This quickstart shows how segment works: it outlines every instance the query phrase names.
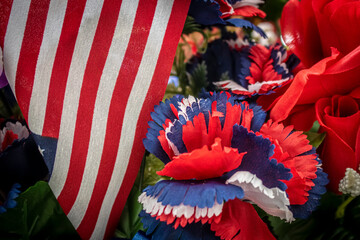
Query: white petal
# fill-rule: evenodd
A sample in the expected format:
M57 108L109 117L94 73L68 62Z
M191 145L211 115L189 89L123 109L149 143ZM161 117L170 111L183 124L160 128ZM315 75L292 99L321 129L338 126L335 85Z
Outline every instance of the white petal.
M288 207L290 204L289 200L285 192L276 187L274 188L268 188L262 184L262 180L256 177L256 175L251 173L247 171L237 171L231 178L227 180L226 184L232 184L241 187L244 191L244 198L251 201L256 204L266 212L269 214L280 217L281 219L285 219L288 221L294 220L292 212L290 211Z

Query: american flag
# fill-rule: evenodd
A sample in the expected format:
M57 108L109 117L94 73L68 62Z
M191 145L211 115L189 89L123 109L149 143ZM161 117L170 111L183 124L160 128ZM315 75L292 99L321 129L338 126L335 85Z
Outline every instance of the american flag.
M186 16L190 0L26 0L0 0L0 45L3 50L4 71L30 129L36 136L40 148L44 150L45 160L55 160L49 166L52 173L49 184L64 211L83 239L100 239L110 237L115 229L126 200L138 171L144 151L142 140L145 136L148 121L154 106L162 99L171 68L174 55Z

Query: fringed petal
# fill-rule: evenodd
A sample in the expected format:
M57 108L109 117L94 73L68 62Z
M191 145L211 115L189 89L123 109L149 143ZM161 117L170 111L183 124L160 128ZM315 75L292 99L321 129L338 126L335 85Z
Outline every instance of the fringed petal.
M216 138L214 143L209 151L207 146L195 150L189 153L184 153L178 156L174 157L170 163L166 164L163 170L156 172L160 175L171 177L178 180L193 179L200 180L219 177L225 173L230 171L238 167L241 163L241 161L245 153L238 153L237 149L222 146L220 138Z
M253 6L245 6L243 7L239 7L241 8L234 9L234 15L239 15L245 17L252 17L257 16L261 18L265 18L266 17L266 13L259 9Z
M259 33L263 38L267 38L267 36L265 32L260 28L248 21L243 19L235 18L230 19L226 20L226 22L234 26L239 27L243 27L252 29Z
M210 224L203 224L200 222L190 224L183 227L179 226L179 227L175 229L172 224L168 225L164 222L160 221L143 211L140 214L141 220L145 229L147 229L146 234L151 236L151 240L167 240L171 239L176 240L220 240L220 238L216 236L210 229Z
M289 169L285 168L283 164L279 163L274 159L270 159L274 152L274 147L269 140L260 136L256 136L256 134L248 131L247 129L239 125L235 125L233 131L233 137L231 145L233 148L237 148L241 152L247 152L242 161L241 166L227 175L230 176L237 171L248 171L257 176L261 179L264 185L269 188L278 187L279 189L284 191L287 187L281 180L289 180L292 176Z
M244 191L244 199L249 200L257 205L266 212L271 215L280 217L282 219L286 219L286 221L290 221L294 220L292 212L289 209L290 202L285 192L277 188L268 188L262 184L262 180L255 175L249 172L245 171L238 171L233 175L225 182L228 184L232 184L242 188Z
M322 169L318 167L316 174L317 177L313 180L314 186L308 193L309 195L308 199L306 203L302 205L290 205L290 210L292 211L295 218L300 218L304 219L308 218L313 211L319 206L321 197L326 191L326 187L325 187L328 183L329 181L326 173L324 173ZM320 161L318 158L319 163L320 165Z
M192 180L174 181L164 180L159 182L153 186L150 186L143 190L145 194L146 192L146 196L150 196L156 198L163 205L177 206L181 204L188 205L192 207L209 208L213 207L216 201L220 204L231 199L237 198L242 199L244 194L242 189L236 186L226 185L224 181L219 179L213 179L211 180L204 180L200 181Z
M278 158L277 161L283 163L285 167L289 168L294 177L289 180L283 182L289 187L286 191L289 196L290 202L292 204L304 204L307 200L309 195L308 192L314 185L314 180L317 176L318 166L317 155L312 151L313 147L309 143L305 135L298 131L294 131L292 126L285 127L281 124L269 120L261 129L260 133L269 138L272 142L276 141L277 147L281 149L283 156Z

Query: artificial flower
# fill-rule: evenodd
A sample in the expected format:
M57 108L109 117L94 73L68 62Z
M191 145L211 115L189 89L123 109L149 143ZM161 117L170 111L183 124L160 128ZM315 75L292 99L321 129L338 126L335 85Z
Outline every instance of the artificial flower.
M15 199L16 199L21 191L20 190L21 185L17 183L15 183L11 188L7 195L7 196L3 204L1 205L0 206L0 214L5 212L7 211L6 209L12 208L16 207L17 203Z
M339 187L339 192L341 192L344 194L349 194L353 197L355 197L360 196L360 175L358 172L351 168L347 168L345 172L345 174L344 178L340 180Z
M246 20L239 18L229 18L232 16L236 16L249 17L258 16L263 18L267 15L264 12L258 9L260 3L261 4L265 2L261 0L196 0L192 0L188 14L194 18L197 23L204 25L212 25L216 24L229 25L254 29L257 32L263 37L267 37L263 30L250 22Z
M245 102L237 103L237 99L226 93L214 93L205 99L174 97L155 107L144 144L146 149L165 163L164 169L157 173L174 179L164 180L146 188L139 199L143 206L144 227L148 228L147 234L153 234L154 240L161 230L163 235L181 235L181 239L202 239L197 237L183 238L183 236L190 236L195 233L183 233L195 231L206 231L203 235L212 234L223 239L251 239L256 228L258 239L274 239L269 230L256 213L251 203L256 204L269 214L291 221L298 217L307 217L317 205L320 197L324 192L327 179L320 166L320 161L305 136L300 132L296 132L291 128L271 121L264 123L266 115L259 106Z
M316 112L317 118L321 127L320 131L326 131L326 136L321 146L320 155L323 160L323 165L324 169L329 175L330 182L328 187L333 191L337 193L340 180L345 176L346 169L350 168L359 173L360 156L359 158L360 150L360 87L352 91L349 95L342 96L340 95L335 95L330 98L323 98L317 101L316 106Z
M48 170L44 162L36 144L26 126L17 121L13 121L9 120L2 123L3 127L0 133L0 189L4 192L9 192L14 183L19 183L25 188L29 187L39 180L45 179L48 174Z
M292 52L294 52L300 59L305 68L296 75L291 85L285 93L277 98L272 106L270 117L276 121L283 121L287 124L293 124L297 130L309 130L316 119L314 106L318 99L338 94L343 95L347 94L355 88L360 86L360 82L358 78L360 74L360 37L358 31L353 30L359 27L360 19L360 2L356 1L338 0L329 1L297 0L290 0L284 7L281 20L282 35L285 42Z
M212 84L222 89L229 90L235 94L246 96L260 95L272 93L274 89L285 85L291 81L293 77L293 70L299 62L297 58L292 54L288 55L287 51L280 44L275 44L268 47L250 42L246 39L230 39L224 41L220 39L210 43L206 53L201 57L205 62L207 66L208 76L208 81Z

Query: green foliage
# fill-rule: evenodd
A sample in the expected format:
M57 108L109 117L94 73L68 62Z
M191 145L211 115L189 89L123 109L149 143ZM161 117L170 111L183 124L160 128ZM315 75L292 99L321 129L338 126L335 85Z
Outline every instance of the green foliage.
M23 117L21 111L9 86L6 86L0 89L0 117L5 118L14 118L23 119Z
M319 121L315 121L313 125L313 126L310 131L306 132L303 133L306 135L307 135L307 139L309 140L311 145L316 148L320 147L319 146L323 141L326 135L326 133L318 133L319 128L320 126L318 122Z
M66 216L63 211L52 192L47 182L40 181L19 195L17 199L17 206L0 215L0 239L26 239L24 240L33 239L81 239Z
M207 78L207 67L204 61L203 62L197 65L193 72L190 76L190 81L191 95L196 96L200 93L201 89L206 87L208 83Z
M164 164L152 154L145 153L140 170L134 184L132 189L129 195L121 216L117 229L114 236L120 238L132 239L136 233L140 230L144 230L139 215L142 209L142 205L138 202L138 198L142 192L144 188L150 185L154 185L158 181L162 179L169 179L155 174L164 167Z
M179 44L177 48L175 57L173 65L174 71L175 69L176 74L179 79L179 83L180 89L181 94L186 95L187 86L189 85L189 81L186 74L186 70L185 55L181 44Z
M192 16L187 16L182 32L182 34L189 34L193 32L202 32L202 30L199 24L195 22L194 18L190 17Z
M360 225L360 196L351 201L346 207L344 216L341 218L336 218L336 213L340 205L344 202L346 202L346 196L341 196L330 193L326 193L322 198L320 207L307 219L299 219L291 223L286 223L278 218L270 216L269 219L274 235L280 240L345 240L360 239L360 232L358 228Z
M141 192L138 187L139 185L135 183L128 197L126 204L124 208L117 228L115 233L115 237L121 238L132 239L132 237L136 234L138 230L143 230L143 228L139 214L142 210L142 206L137 200Z
M262 5L261 4L260 9L264 11L267 15L265 19L269 21L273 21L275 22L281 17L281 13L284 5L285 5L288 0L267 0L264 5Z

